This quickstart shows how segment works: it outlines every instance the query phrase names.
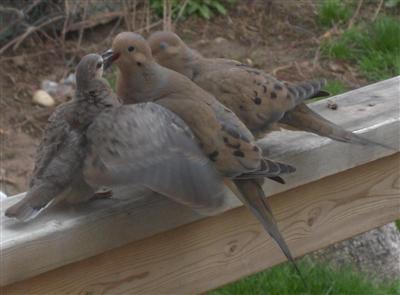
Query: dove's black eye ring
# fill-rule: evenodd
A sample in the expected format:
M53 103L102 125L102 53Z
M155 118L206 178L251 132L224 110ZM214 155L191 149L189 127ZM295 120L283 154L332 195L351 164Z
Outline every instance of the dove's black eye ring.
M130 52L134 51L135 47L133 46L129 46L128 49L129 53Z
M103 61L102 63L101 61L97 63L96 68L99 69L103 66Z

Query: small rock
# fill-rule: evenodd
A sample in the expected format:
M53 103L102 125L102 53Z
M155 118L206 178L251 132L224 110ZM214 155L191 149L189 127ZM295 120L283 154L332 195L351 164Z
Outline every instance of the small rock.
M253 62L252 59L248 58L245 59L247 60L245 60L248 65L253 66Z
M219 44L227 41L228 40L222 37L218 37L214 39L214 42L217 44Z
M50 80L43 80L41 84L41 89L48 93L50 95L55 95L57 93L59 85L58 83Z
M66 85L76 86L76 78L75 73L71 73L67 76L68 77L64 79L59 83Z
M55 103L55 102L52 96L49 95L46 91L42 90L38 90L34 93L33 98L33 102L37 104L42 106L49 107L53 106Z

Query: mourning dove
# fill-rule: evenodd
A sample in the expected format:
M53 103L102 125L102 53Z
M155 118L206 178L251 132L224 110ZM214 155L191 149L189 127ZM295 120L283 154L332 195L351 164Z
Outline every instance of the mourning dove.
M105 81L101 79L103 68L103 61L101 56L94 54L90 54L82 58L76 69L77 90L72 100L59 106L50 117L42 139L38 148L33 173L27 193L22 200L6 210L5 215L9 217L14 217L21 220L28 220L37 216L41 211L55 202L62 199L67 199L72 202L84 201L93 195L94 191L83 179L82 172L82 164L85 157L85 128L101 110L116 104L115 96L110 96L110 89Z
M117 35L113 42L111 50L107 51L103 57L113 61L119 68L117 83L117 94L127 103L135 103L147 101L152 101L170 110L179 116L190 128L197 139L203 151L215 165L220 174L227 179L234 179L234 185L230 187L236 194L251 210L277 242L287 257L293 262L293 258L289 251L287 246L281 235L270 211L265 210L264 193L259 185L259 178L270 177L275 180L281 181L279 174L294 172L294 168L285 164L277 163L262 157L261 149L256 144L253 135L231 110L221 104L213 96L196 85L185 76L161 66L154 61L149 45L143 37L134 33L124 32Z
M174 32L155 32L148 39L153 55L159 64L184 74L204 89L216 96L222 103L233 111L246 125L255 136L260 137L273 128L275 123L279 121L281 127L310 132L336 140L346 142L365 145L370 144L380 144L372 142L344 129L337 125L325 119L310 109L303 101L311 98L329 95L321 89L325 85L325 80L308 81L296 84L285 83L278 80L262 71L233 60L218 58L206 58L186 45Z

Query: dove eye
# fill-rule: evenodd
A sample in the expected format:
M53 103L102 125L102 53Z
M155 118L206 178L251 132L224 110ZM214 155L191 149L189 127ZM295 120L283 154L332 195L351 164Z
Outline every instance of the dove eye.
M99 69L103 66L103 62L98 62L96 66L97 69Z
M134 51L135 47L133 46L129 46L128 49L129 53L130 52Z
M163 50L167 48L168 47L167 43L163 42L162 43L161 42L159 46L161 50L162 48Z

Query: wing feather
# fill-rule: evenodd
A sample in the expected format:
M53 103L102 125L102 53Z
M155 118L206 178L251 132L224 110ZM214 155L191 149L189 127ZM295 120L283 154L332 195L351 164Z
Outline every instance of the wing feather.
M87 136L89 151L85 164L84 173L88 182L94 185L107 185L111 186L133 184L143 185L178 202L199 210L215 209L224 205L227 189L223 182L223 177L218 173L213 164L203 153L189 128L179 117L162 106L152 103L144 103L133 105L125 105L102 113L88 129Z

